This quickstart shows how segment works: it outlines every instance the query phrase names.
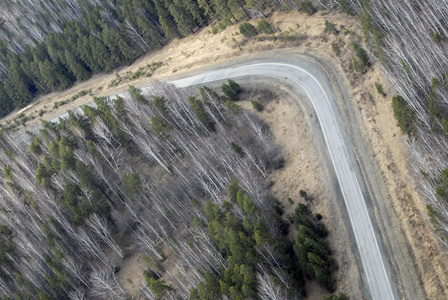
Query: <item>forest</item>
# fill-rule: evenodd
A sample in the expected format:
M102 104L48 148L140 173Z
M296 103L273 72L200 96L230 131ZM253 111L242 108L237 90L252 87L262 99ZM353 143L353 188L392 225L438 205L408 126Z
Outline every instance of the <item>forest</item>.
M162 0L151 0L71 1L67 0L47 1L28 0L19 2L6 0L0 3L0 22L0 117L4 116L16 108L24 107L37 95L68 88L76 81L83 81L98 73L109 72L118 67L130 64L143 54L159 49L171 39L184 37L193 33L214 19L220 19L220 26L226 26L234 22L256 16L262 16L264 9L274 4L286 8L285 4L275 1L211 0L178 0L174 1Z
M5 131L2 139L3 189L2 194L3 226L0 230L3 247L0 256L7 267L2 268L2 289L18 296L39 290L41 298L84 295L88 287L118 297L124 295L114 279L115 270L107 255L111 251L125 257L123 247L109 232L122 232L113 217L117 206L129 210L125 219L132 221L131 229L171 247L174 243L169 230L182 226L188 234L203 234L205 248L220 252L219 261L196 272L191 283L162 283L158 268L147 269L145 286L159 287L167 298L173 294L199 298L223 293L231 297L231 293L243 292L241 285L232 290L232 282L220 266L233 266L233 272L245 272L233 264L230 236L241 232L240 243L262 225L244 226L246 194L263 218L274 218L278 215L263 183L263 177L281 161L263 126L251 116L239 110L233 101L218 104L210 99L216 96L210 89L202 89L202 99L192 98L160 83L153 98L140 95L138 89L131 91L131 101L95 99L96 107L83 107L85 116L71 112L69 119L56 124L45 123L41 134L13 136ZM37 95L67 88L76 82L130 63L142 55L160 48L172 39L185 37L217 19L220 27L249 18L263 17L265 9L271 7L280 10L298 10L310 15L321 9L334 10L359 17L365 37L354 48L368 64L379 63L396 95L390 100L397 123L405 137L420 190L428 204L428 213L435 225L439 240L448 247L448 163L446 157L448 126L447 98L448 84L447 70L448 4L437 0L419 1L367 0L174 0L84 0L22 1L7 0L0 2L0 116L29 103ZM141 240L142 252L163 259L158 244ZM210 234L217 226L226 237L220 246ZM204 141L201 148L194 147L179 131ZM157 214L148 210L144 201L134 199L150 199L156 203ZM210 176L210 167L217 160L223 160L217 175ZM225 282L219 291L211 291L206 288L209 283ZM157 225L148 225L143 213L157 216ZM278 277L269 262L266 276L256 271L263 278ZM249 129L249 141L230 130ZM190 205L195 208L186 216L174 209ZM87 263L92 257L110 267L105 269ZM240 196L225 200L236 183ZM181 175L191 165L195 166L195 175L190 177ZM280 279L272 279L265 284L283 282L281 294L290 288ZM307 266L301 265L301 276L312 276ZM146 123L140 123L140 108L147 112ZM137 163L127 165L122 156L132 156ZM154 189L149 182L155 178L164 184ZM258 259L257 242L254 238L245 245L254 247ZM264 157L266 149L275 153L273 161ZM298 261L299 252L295 250L285 254ZM75 236L83 236L87 244L77 245ZM281 235L270 233L279 244L285 242ZM249 175L242 170L245 163L256 175ZM222 141L212 138L218 132L223 133ZM173 183L175 190L167 190L166 183ZM154 298L154 290L142 289ZM241 222L231 223L236 215ZM176 200L167 206L167 198ZM68 241L66 233L75 234ZM95 226L105 230L93 232ZM256 292L261 296L262 290L257 286ZM19 212L13 218L9 211ZM248 260L245 266L254 269ZM186 184L195 179L196 185ZM207 214L206 208L216 211Z
M369 59L373 62L381 63L383 72L396 94L391 101L398 127L406 137L405 142L408 147L410 155L409 160L422 196L427 205L428 214L436 228L427 229L434 232L442 243L448 247L448 183L447 179L448 169L447 151L448 123L448 62L445 57L448 50L448 3L434 0L423 1L363 0L345 0L339 1L339 10L359 16L364 34L364 41L370 50Z
M280 149L273 141L268 127L254 115L241 109L228 95L239 96L242 87L230 80L222 85L223 95L205 86L195 93L177 89L173 85L155 82L150 95L143 95L139 89L131 86L125 98L94 98L94 106L83 105L81 114L69 110L69 117L56 123L43 121L38 133L4 133L1 139L0 232L1 245L0 292L3 299L126 299L127 294L117 279L120 263L135 253L141 253L146 263L146 269L141 275L140 294L149 299L214 299L222 297L232 299L299 299L305 296L304 280L315 280L328 291L336 289L332 274L335 266L326 238L328 232L321 215L313 213L307 205L298 204L293 215L284 216L281 203L270 196L268 183L265 179L268 173L284 165ZM291 222L297 230L293 240L286 238ZM304 201L308 199L306 192L301 191Z

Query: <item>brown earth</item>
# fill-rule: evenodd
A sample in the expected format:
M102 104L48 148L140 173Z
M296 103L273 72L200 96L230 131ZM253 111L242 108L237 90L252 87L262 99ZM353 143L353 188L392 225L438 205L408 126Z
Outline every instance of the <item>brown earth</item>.
M430 232L433 226L427 216L425 202L418 193L413 180L413 174L408 170L407 152L402 142L403 137L395 125L390 100L394 93L390 88L381 73L381 66L374 61L373 66L364 74L353 71L352 59L355 55L351 45L353 41L362 42L359 22L354 18L339 14L320 12L310 17L299 13L284 13L274 12L267 20L275 24L277 39L267 34L247 41L240 35L236 34L238 26L232 25L216 34L210 33L211 27L203 28L194 35L184 39L173 41L163 49L142 58L130 66L116 72L124 75L127 71L134 72L152 62L162 61L165 65L154 72L153 78L164 79L199 71L212 64L218 65L228 59L243 58L251 54L286 47L285 54L291 49L333 62L334 67L344 74L343 80L351 94L350 99L361 127L359 128L373 156L374 169L382 186L384 208L374 210L380 219L386 215L392 219L391 224L380 224L380 228L385 226L397 236L401 250L416 272L415 282L405 282L409 285L423 286L422 298L433 299L445 299L448 289L447 257L441 246ZM305 116L296 110L279 107L280 115L270 114L266 111L260 114L270 124L277 141L284 146L286 159L291 162L285 169L291 170L283 174L272 174L270 179L274 181L273 193L279 198L290 197L297 201L297 189L305 189L316 196L316 210L324 215L328 212L324 200L327 197L321 184L325 175L321 171L312 147L312 143L306 142L307 136ZM52 108L53 102L67 99L82 90L92 89L92 94L96 96L110 95L125 88L129 82L111 88L107 87L115 78L115 73L97 75L87 82L80 83L67 91L54 93L40 97L22 112L35 115L43 108L49 111L42 117L48 120L66 110L91 101L91 97L85 96L56 110ZM336 23L341 32L337 36L323 33L325 19ZM343 291L356 291L349 279L342 279L339 285ZM132 81L132 85L143 86L151 83L151 78L146 77ZM378 95L374 85L375 81L383 84L387 96ZM291 144L290 134L306 138L300 143ZM336 43L342 52L338 57L332 50L332 43ZM293 128L288 128L285 119L298 125ZM342 265L350 261L348 255ZM11 119L16 116L12 114L5 119ZM344 33L342 25L349 31ZM333 239L332 245L339 243ZM350 272L350 268L343 271Z

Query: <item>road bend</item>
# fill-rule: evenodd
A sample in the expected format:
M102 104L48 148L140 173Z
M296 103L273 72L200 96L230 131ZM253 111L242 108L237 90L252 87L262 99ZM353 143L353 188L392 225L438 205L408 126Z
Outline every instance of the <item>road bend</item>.
M396 287L390 276L390 267L386 266L387 261L379 246L380 239L376 235L365 201L360 184L363 180L362 176L356 171L354 151L347 145L351 145L342 122L336 120L342 120L338 109L333 109L336 102L335 97L332 93L326 93L322 85L330 86L328 80L320 82L309 72L291 63L265 62L263 63L249 63L245 65L227 67L184 78L168 81L179 87L186 87L198 85L240 77L258 76L290 80L294 84L301 86L306 93L313 106L320 124L333 167L343 196L358 250L369 291L372 299L377 300L389 300L399 299ZM51 121L57 121L59 117L65 118L69 114L65 113ZM150 92L150 86L142 89ZM126 92L122 92L117 95L125 96Z
M347 142L348 136L345 129L337 119L342 120L339 111L332 108L331 102L335 103L335 95L326 93L320 82L312 75L300 67L287 63L265 62L267 63L256 63L210 71L195 76L169 81L179 87L185 87L204 84L239 77L259 76L286 79L300 86L304 89L316 112L340 188L342 192L351 224L366 280L372 299L379 300L398 299L395 285L390 276L390 268L385 265L387 261L380 249L379 244L380 240L377 236L372 224L372 219L369 214L360 184L363 180L360 174L356 172L357 168L352 163L356 161L353 150Z

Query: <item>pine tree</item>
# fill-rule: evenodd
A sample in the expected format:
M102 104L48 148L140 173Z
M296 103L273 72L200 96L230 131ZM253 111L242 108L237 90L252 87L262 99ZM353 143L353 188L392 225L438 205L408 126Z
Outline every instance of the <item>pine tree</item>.
M103 30L98 36L102 41L107 48L110 53L111 57L110 58L119 64L124 59L119 49L118 44L116 40L116 36L112 32L116 31L105 24L102 24L104 28Z
M170 5L169 9L172 16L173 16L175 21L177 25L177 27L181 34L185 37L192 33L193 33L193 29L194 23L193 17L185 9L181 4L179 0L174 0L172 4Z
M149 19L144 16L140 14L136 17L137 24L144 39L150 46L152 49L156 49L161 47L163 45L160 41L162 37L153 23L151 23Z
M13 102L15 107L22 107L29 103L33 97L34 87L29 85L28 80L29 80L21 68L20 63L18 56L14 56L9 66L8 78L4 82L4 89L7 93L9 97Z
M233 15L227 3L227 0L211 0L215 11L221 20L230 21L233 19L233 20L237 21Z
M83 63L78 60L71 51L67 50L65 50L65 56L67 64L68 67L71 72L75 75L76 79L82 81L88 79L90 76L90 74L86 68L83 64Z
M39 67L41 75L44 80L46 85L53 91L60 87L65 89L71 85L71 81L64 73L62 69L58 64L54 64L47 59L43 62L39 63Z
M4 88L3 84L0 83L0 117L2 117L6 115L10 112L11 112L13 108L13 104L11 99L6 92Z
M76 50L80 58L94 73L98 73L102 71L101 65L94 59L93 55L92 46L90 42L89 36L87 32L83 27L77 23L74 25L76 33L78 37L77 41Z
M166 8L164 0L154 0L155 6L157 10L157 13L159 17L159 21L165 33L168 38L174 38L179 37L179 34L177 28L171 15L168 9Z
M214 0L199 0L197 1L200 8L204 11L204 15L210 19L214 18L215 15L215 11L213 7L215 5L211 2Z
M33 54L33 50L39 48L39 47L32 48L28 46L25 51L21 56L22 59L21 66L22 69L28 78L30 78L34 85L40 92L45 93L51 92L47 85L46 86L42 77L40 73L38 62L36 64L36 55ZM46 48L42 42L40 48Z
M195 21L198 26L203 26L204 24L204 19L200 9L197 1L189 0L183 0L182 3L183 5L187 10L193 17Z
M392 98L392 106L395 118L397 122L397 125L401 130L403 134L411 134L415 129L413 124L414 120L415 113L413 109L409 105L403 97L399 95Z
M228 0L228 7L230 8L232 15L240 21L245 17L249 17L244 9L244 4L245 4L243 0ZM240 10L244 10L243 11L244 14L239 15Z
M58 38L57 39L57 35L51 34L45 40L45 44L50 58L53 63L57 63L61 62L64 63L65 59L64 55L64 51L62 43L62 39Z
M89 38L92 49L92 55L94 60L102 70L108 72L112 70L114 66L114 64L110 59L110 53L102 41L92 35L91 34Z
M113 33L116 35L116 40L118 43L117 45L126 62L131 62L136 58L137 58L139 54L144 53L133 47L131 47L132 43L128 37L124 33L125 31L121 29L120 32Z

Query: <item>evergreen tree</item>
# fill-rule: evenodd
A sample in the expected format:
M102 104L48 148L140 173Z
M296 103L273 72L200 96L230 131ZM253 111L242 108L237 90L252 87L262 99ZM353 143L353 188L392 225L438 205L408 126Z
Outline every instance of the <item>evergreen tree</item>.
M157 14L157 9L151 1L147 1L141 2L138 0L133 0L133 7L136 12L135 17L134 24L136 24L143 38L150 47L152 49L156 49L163 45L161 42L164 34L160 26L160 24L157 20L157 16L153 16Z
M199 0L197 1L199 6L204 12L204 16L209 17L207 18L212 19L215 15L214 4L211 2L214 0Z
M2 117L6 115L10 112L11 112L13 108L13 104L11 99L7 93L6 92L2 83L0 81L0 117Z
M143 15L139 14L136 18L136 21L143 38L150 47L152 50L160 48L163 45L161 41L162 37L155 27L153 23L149 22L151 21Z
M181 0L174 0L172 4L170 5L169 9L172 16L173 16L175 21L177 25L177 27L181 34L185 37L194 32L193 31L194 22L193 18L189 12L185 10L180 1Z
M35 88L29 84L28 79L22 69L20 65L20 61L18 56L14 56L10 64L7 78L4 82L4 89L7 93L9 97L13 102L15 107L22 107L31 101Z
M399 95L392 98L392 106L395 118L397 122L397 125L401 130L403 134L411 134L415 129L413 124L414 120L415 113L413 109L411 108L403 97Z
M245 10L244 11L244 6L245 2L242 0L228 0L228 6L230 9L233 16L239 21L240 21L245 17L249 17ZM243 14L240 13L242 10Z
M71 51L67 50L65 50L65 56L67 64L68 67L71 72L75 75L76 79L82 81L88 79L90 76L90 74L86 68L81 61L78 60Z
M71 84L71 80L64 75L63 71L59 65L56 65L47 59L39 64L40 72L45 83L53 92L59 87L64 88L68 88Z
M183 5L187 10L193 17L195 21L198 26L203 26L204 24L204 19L198 3L197 1L191 0L183 0L182 3Z
M110 59L110 53L102 41L92 35L90 35L89 40L92 48L92 53L91 53L94 60L102 70L108 72L112 70L115 64Z
M63 45L65 42L62 38L56 38L61 36L52 34L45 39L45 43L48 53L50 60L54 63L60 63L58 62L64 63L65 59Z
M233 19L233 20L237 21L233 15L227 3L227 0L211 0L212 5L213 3L214 10L221 20L230 21Z
M37 90L43 93L47 93L51 91L45 84L43 79L40 73L38 62L37 55L34 54L34 50L37 49L43 50L43 53L38 55L43 57L42 61L49 56L46 51L45 43L39 43L34 49L27 45L25 52L21 56L22 61L21 63L21 67L24 72L28 78L30 78ZM35 51L38 52L39 50Z
M79 24L75 24L76 32L79 37L77 41L78 41L77 48L76 48L80 58L94 73L98 73L102 71L102 67L98 61L93 57L92 45L90 41L89 37L87 33Z
M179 33L175 24L173 18L170 13L165 4L165 0L153 0L155 4L156 10L157 8L157 13L159 17L159 21L165 33L168 38L174 38L179 37Z
M244 35L246 37L250 37L258 35L257 30L252 24L246 22L241 24L240 23L239 29L240 33Z

